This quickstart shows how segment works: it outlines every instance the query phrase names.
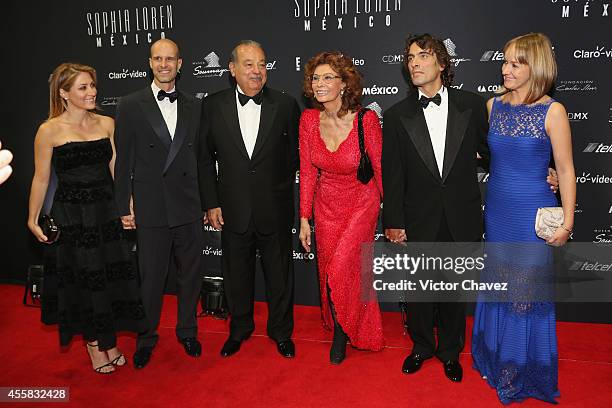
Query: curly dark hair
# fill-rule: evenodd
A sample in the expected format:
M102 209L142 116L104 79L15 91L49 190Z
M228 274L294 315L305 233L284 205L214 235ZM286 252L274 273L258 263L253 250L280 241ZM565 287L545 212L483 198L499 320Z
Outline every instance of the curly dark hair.
M408 55L410 47L415 42L421 49L430 51L435 55L439 65L444 68L441 74L441 78L443 85L447 88L451 86L454 77L454 73L452 70L451 58L443 41L438 38L432 36L431 34L425 33L426 34L414 35L410 35L406 38L406 42L404 54L404 63L407 70L408 70ZM413 86L412 81L410 86Z
M321 52L310 59L306 65L304 73L303 89L304 95L312 101L313 107L321 111L324 110L324 106L315 99L311 78L316 68L321 65L328 64L341 78L346 85L342 98L342 105L338 113L338 117L342 117L349 112L357 112L361 107L361 100L363 88L362 81L362 75L355 67L350 57L338 51Z

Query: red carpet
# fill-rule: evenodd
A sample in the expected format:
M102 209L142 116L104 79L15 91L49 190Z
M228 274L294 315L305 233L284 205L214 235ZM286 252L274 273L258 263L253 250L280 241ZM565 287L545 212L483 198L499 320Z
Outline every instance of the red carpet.
M203 355L198 359L187 357L174 335L176 303L174 297L166 296L160 330L161 337L150 364L143 370L135 370L130 363L135 347L134 336L120 336L119 346L130 358L129 366L121 368L112 375L100 375L93 372L82 341L76 339L67 350L59 350L56 328L42 325L39 321L39 309L21 307L22 286L0 285L0 345L0 386L70 386L70 403L61 405L41 403L0 404L0 408L5 406L144 407L404 407L501 407L494 392L471 367L470 347L468 343L461 357L465 372L463 382L456 385L445 379L440 362L428 360L420 372L413 376L402 375L401 363L410 350L410 340L402 334L399 313L385 313L383 318L388 347L379 353L357 351L349 348L347 358L341 366L333 366L327 361L331 335L321 328L318 308L300 306L296 308L295 340L298 356L291 361L278 356L274 343L265 336L266 304L256 304L256 332L242 347L239 353L227 359L221 358L218 353L228 333L228 323L208 317L200 319L200 339L203 344ZM561 395L559 402L566 407L612 407L612 325L558 323L558 332L560 357L559 376ZM519 406L525 408L551 405L530 399ZM471 323L469 319L467 332L470 339Z

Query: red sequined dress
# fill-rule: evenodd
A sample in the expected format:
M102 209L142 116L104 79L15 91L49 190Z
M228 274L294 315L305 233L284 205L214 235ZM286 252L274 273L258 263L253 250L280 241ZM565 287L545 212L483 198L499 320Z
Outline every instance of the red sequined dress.
M320 134L320 110L306 109L301 116L299 133L300 143L300 217L312 219L314 201L314 220L323 323L328 330L334 325L328 298L328 286L338 321L350 340L352 346L360 349L379 350L383 348L384 342L380 309L371 283L372 277L370 271L362 276L360 269L361 244L373 242L379 212L382 193L381 163L382 137L381 128L376 114L370 110L363 117L365 147L373 166L375 176L365 185L358 180L356 174L360 158L357 115L354 120L353 127L348 136L333 153L328 150Z

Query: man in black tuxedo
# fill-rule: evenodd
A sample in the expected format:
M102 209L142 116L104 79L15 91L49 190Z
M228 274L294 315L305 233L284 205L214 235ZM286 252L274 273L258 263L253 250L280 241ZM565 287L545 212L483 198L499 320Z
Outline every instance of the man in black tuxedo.
M382 168L384 192L383 221L387 238L394 242L408 241L421 242L471 242L480 240L483 232L480 190L477 179L477 153L486 160L489 155L486 139L488 119L485 101L476 94L451 88L452 76L450 57L442 41L427 34L408 38L405 53L405 63L414 88L408 97L387 110L384 116ZM413 373L419 370L424 360L436 356L443 362L446 376L453 381L459 382L462 378L462 368L459 362L459 354L464 345L465 331L465 308L462 303L442 302L436 303L409 303L408 317L409 331L414 344L412 352L404 361L403 372ZM438 341L437 348L433 332L435 307L438 307Z
M178 308L176 335L188 355L199 358L202 348L197 338L196 309L201 286L200 267L203 213L198 182L198 143L201 109L198 99L175 89L176 77L182 63L177 44L168 39L161 39L151 46L149 62L154 78L150 86L121 98L116 111L116 131L115 194L124 228L136 228L142 298L149 325L148 330L138 336L134 364L136 368L142 368L148 363L158 338L157 329L160 318L164 288L170 261L174 261L177 266Z
M265 53L259 43L248 40L239 43L232 52L229 68L237 86L207 97L203 102L201 127L203 148L206 152L200 179L201 188L205 191L204 202L210 223L217 229L222 230L222 267L225 291L231 316L230 334L221 351L222 356L227 357L237 352L242 342L250 336L254 329L253 313L256 252L260 255L264 274L269 312L266 333L276 342L278 352L285 357L294 357L295 347L291 339L293 327L293 258L291 229L294 221L293 189L298 162L298 126L300 110L295 99L281 92L265 87L267 77Z

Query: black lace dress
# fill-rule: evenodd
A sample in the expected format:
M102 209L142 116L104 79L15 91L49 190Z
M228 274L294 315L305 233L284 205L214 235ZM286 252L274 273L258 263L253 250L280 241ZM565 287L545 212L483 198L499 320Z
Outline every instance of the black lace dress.
M116 207L113 194L113 183L109 168L109 162L112 157L112 148L109 138L99 140L80 142L71 142L54 148L52 161L58 180L51 213L60 228L59 240L47 247L45 265L45 280L42 319L45 323L59 323L60 345L68 345L73 335L82 335L87 340L98 340L101 350L116 346L116 333L120 331L140 332L145 329L145 318L138 285L137 269L132 261L125 235Z

